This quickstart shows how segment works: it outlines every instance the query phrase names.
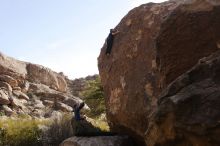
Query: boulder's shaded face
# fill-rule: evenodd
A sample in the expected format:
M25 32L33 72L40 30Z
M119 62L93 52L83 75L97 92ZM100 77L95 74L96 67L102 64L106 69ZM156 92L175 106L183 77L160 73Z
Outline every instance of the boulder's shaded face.
M122 133L129 133L136 137L143 138L148 128L148 124L152 114L156 110L158 97L163 89L164 89L174 80L180 75L190 69L201 58L209 55L216 51L220 48L220 7L218 2L213 0L195 0L189 1L172 1L159 4L150 3L136 8L130 11L121 21L116 28L121 32L115 36L113 47L110 56L105 56L106 44L102 48L100 55L98 59L99 70L106 97L107 115L111 128L115 131Z
M169 85L160 98L158 107L155 113L154 117L150 123L148 131L146 135L148 146L171 146L183 146L187 145L196 146L219 146L220 144L219 134L220 134L219 122L220 118L220 76L220 51L214 55L203 59L188 72L182 75Z

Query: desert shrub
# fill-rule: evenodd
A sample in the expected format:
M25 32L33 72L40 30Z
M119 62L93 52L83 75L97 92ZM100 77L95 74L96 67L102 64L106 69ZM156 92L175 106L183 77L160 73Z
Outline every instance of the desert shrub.
M84 101L91 109L92 110L86 113L89 117L95 118L99 117L103 112L104 114L106 109L105 106L104 95L103 88L101 84L100 78L99 76L94 80L92 80L87 82L85 90L80 93L81 96L84 97Z
M38 126L39 124L43 124L43 122L41 121L26 119L22 119L18 118L20 119L8 119L0 120L0 145L3 146L37 146L41 145L39 140L41 131L39 130Z
M107 122L106 115L104 112L103 114L102 114L98 117L94 119L91 121L94 126L99 128L101 131L105 132L109 132L110 130L109 126Z
M61 142L70 137L73 135L71 124L72 115L68 114L64 114L61 118L56 118L51 120L49 125L48 126L44 126L44 125L41 127L42 131L40 138L40 140L43 144L45 146L58 146Z
M60 143L64 140L72 136L72 132L71 121L72 116L69 114L64 114L59 118L43 119L45 120L39 119L33 119L22 116L19 117L14 119L10 118L1 119L0 122L0 146L59 146Z

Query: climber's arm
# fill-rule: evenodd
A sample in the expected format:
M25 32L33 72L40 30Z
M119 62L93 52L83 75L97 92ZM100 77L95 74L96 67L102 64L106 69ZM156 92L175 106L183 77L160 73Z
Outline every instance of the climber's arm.
M121 31L116 30L115 32L112 32L112 35L115 35L119 33Z

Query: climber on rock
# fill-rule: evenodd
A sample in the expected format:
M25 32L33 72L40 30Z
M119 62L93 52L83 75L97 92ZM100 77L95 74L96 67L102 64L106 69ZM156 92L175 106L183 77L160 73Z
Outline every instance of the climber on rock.
M80 110L84 107L85 103L84 102L80 103L80 104L75 106L74 110L75 118L76 121L83 120L84 118L80 116Z
M110 32L107 38L107 44L106 53L105 53L108 57L110 55L113 44L114 36L120 32L118 30L110 29Z

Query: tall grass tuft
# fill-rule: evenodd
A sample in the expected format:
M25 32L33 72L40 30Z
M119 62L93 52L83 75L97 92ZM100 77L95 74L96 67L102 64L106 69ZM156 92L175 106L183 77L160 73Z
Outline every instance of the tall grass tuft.
M40 139L44 146L58 146L61 142L70 137L74 135L73 134L71 123L72 116L69 114L65 114L61 117L63 118L54 118L49 122L51 122L49 126L45 127L43 126L41 127L42 131L40 138Z
M24 117L14 118L1 118L0 121L0 146L59 146L60 143L64 140L74 135L72 133L71 120L72 116L69 114L63 114L60 118L42 119L33 119Z
M26 119L22 119L18 118L20 119L12 119L0 120L0 145L3 146L37 146L41 145L41 142L39 141L41 132L39 128L38 127L39 124L45 124L43 123L45 122L41 121Z

